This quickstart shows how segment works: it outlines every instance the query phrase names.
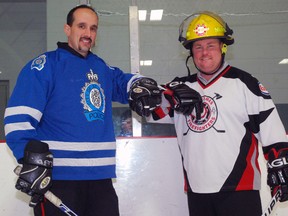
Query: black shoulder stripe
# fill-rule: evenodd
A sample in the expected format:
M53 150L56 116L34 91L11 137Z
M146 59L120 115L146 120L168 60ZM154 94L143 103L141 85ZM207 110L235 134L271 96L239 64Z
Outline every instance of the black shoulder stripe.
M267 90L264 87L257 79L250 74L240 69L233 67L232 66L228 73L224 74L223 78L224 77L227 78L236 79L240 79L247 87L251 92L257 96L263 97L265 99L271 99L271 97Z
M260 130L260 124L264 122L272 112L275 108L275 107L272 108L268 110L264 111L263 111L256 115L249 115L249 122L250 130L254 133L258 133Z

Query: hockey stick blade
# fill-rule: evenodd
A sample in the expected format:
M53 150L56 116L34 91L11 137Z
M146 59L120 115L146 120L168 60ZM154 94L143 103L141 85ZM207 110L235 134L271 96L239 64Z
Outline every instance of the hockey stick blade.
M277 191L270 201L268 206L264 212L263 212L262 216L269 216L272 212L272 211L274 208L278 200L279 202L281 195L281 191L279 188Z
M47 191L44 195L47 200L48 200L57 207L63 212L67 215L70 216L78 216L78 215L65 205L60 198L59 198L50 191ZM22 168L21 166L17 166L14 170L14 172L18 177L20 173Z

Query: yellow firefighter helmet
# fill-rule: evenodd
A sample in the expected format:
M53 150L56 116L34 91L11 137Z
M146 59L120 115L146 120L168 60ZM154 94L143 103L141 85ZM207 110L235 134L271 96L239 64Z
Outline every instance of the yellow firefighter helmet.
M190 49L192 43L197 40L208 38L218 38L222 40L226 45L230 45L234 43L234 39L232 36L233 32L220 16L208 11L204 11L194 14L193 14L185 19L180 26L179 31L179 40L186 49ZM186 29L185 36L183 36L183 32L186 24L189 19L190 23ZM191 20L192 16L194 18Z

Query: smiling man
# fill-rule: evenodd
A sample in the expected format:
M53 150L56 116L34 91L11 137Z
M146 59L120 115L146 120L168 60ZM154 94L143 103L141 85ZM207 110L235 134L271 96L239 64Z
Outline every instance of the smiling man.
M180 26L179 37L181 43L190 53L187 59L192 58L196 69L195 73L191 75L188 67L188 76L182 77L177 77L171 82L165 85L174 89L184 84L193 89L201 95L203 103L203 109L198 117L196 112L186 114L173 108L175 103L169 98L177 96L177 101L187 98L187 94L170 95L166 97L168 101L162 100L161 106L153 111L153 119L171 120L175 127L184 167L189 210L190 216L197 216L201 215L210 216L261 216L260 188L261 182L258 160L258 145L262 144L263 151L268 162L268 184L273 195L280 189L282 202L288 200L288 166L287 162L288 154L288 142L285 130L272 99L267 90L257 79L247 72L232 66L224 59L228 46L234 44L233 32L220 16L208 11L204 11L192 15L184 20ZM201 101L195 97L195 101ZM171 118L163 118L167 115Z
M67 23L64 27L64 31L67 36L68 40L68 45L72 48L77 52L86 57L89 52L91 48L95 46L95 42L97 34L98 26L98 14L88 8L80 8L77 10L71 10L67 17Z
M79 5L71 10L67 16L67 22L64 26L64 31L67 36L67 42L58 42L56 50L45 53L28 62L21 71L5 112L5 130L6 140L16 159L23 166L16 184L17 189L31 196L30 206L34 208L34 215L59 216L65 214L43 198L45 193L48 189L61 199L78 215L93 216L119 216L118 198L112 183L112 178L116 178L116 144L112 116L112 101L127 104L129 90L138 88L139 83L147 94L132 95L129 99L139 114L151 112L162 99L156 81L129 73L125 73L117 67L108 66L103 59L90 51L95 44L98 26L98 15L92 7L85 5ZM144 106L140 103L133 103L133 95L149 104Z

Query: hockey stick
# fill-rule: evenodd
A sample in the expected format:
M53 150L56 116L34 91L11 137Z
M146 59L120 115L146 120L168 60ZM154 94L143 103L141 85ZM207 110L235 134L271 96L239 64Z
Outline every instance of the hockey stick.
M47 200L48 200L57 207L63 212L67 215L70 216L78 216L77 214L70 209L63 203L61 199L60 199L50 191L47 191L44 195ZM18 166L14 169L14 172L18 177L20 173L22 168L21 166Z
M263 211L262 216L267 216L271 214L274 207L279 200L281 196L281 192L280 187L270 201L268 206L264 212Z

